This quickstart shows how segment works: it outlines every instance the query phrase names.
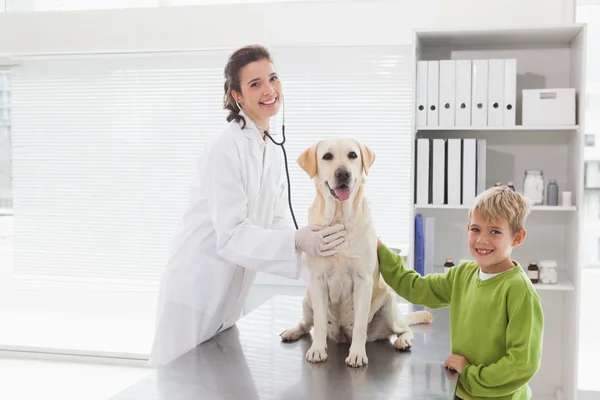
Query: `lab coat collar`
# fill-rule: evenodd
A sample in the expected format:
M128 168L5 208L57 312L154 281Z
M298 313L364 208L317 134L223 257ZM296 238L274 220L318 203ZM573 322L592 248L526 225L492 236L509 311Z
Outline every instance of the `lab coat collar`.
M253 140L257 141L259 143L263 142L262 134L255 125L251 118L249 118L242 110L238 113L243 116L246 121L246 127L242 131L247 138Z
M243 133L245 137L252 141L252 153L255 158L260 159L262 158L262 153L261 148L269 144L263 139L262 135L251 119L242 111L240 111L240 115L244 117L246 121L246 127L242 129L242 133ZM241 128L241 122L240 125Z

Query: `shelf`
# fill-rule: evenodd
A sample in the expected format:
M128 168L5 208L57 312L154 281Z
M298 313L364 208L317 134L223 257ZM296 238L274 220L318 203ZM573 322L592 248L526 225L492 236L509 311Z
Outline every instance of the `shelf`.
M417 209L424 209L447 210L467 210L472 206L468 205L443 205L423 204L419 205L415 204L414 207ZM577 206L554 206L540 205L532 206L532 211L540 211L563 212L577 211Z
M562 271L559 271L558 278L558 282L555 284L543 284L541 283L533 284L534 288L539 291L574 291L575 288L572 282L565 275Z
M440 126L434 127L424 126L416 127L417 131L473 131L496 132L537 132L560 131L571 132L580 130L578 125L569 125L539 126L528 126L516 125L514 126L450 126L444 127Z
M453 46L485 46L490 47L494 46L507 45L514 47L518 47L524 45L530 46L535 45L539 46L542 45L570 44L577 36L582 29L583 24L571 24L566 26L531 27L504 29L495 29L485 30L475 29L467 30L463 29L432 31L424 31L416 30L416 34L422 46L432 47Z

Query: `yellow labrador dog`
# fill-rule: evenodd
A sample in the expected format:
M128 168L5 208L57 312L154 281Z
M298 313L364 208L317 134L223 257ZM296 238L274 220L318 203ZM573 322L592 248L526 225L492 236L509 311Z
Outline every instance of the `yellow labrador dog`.
M420 323L431 323L432 315L424 310L401 316L395 298L395 294L380 275L377 253L377 240L368 202L364 192L365 179L375 159L374 153L367 147L352 139L331 139L318 142L300 155L297 162L315 183L317 196L309 210L308 222L312 225L329 225L338 221L344 223L347 233L345 242L340 247L339 253L329 257L307 256L307 263L311 277L303 302L303 318L297 326L281 333L282 341L293 341L308 333L314 324L313 342L305 357L309 362L321 362L327 359L327 338L338 343L351 343L346 364L355 367L366 365L368 361L366 353L366 342L388 339L393 335L398 335L394 344L397 349L406 350L412 346L413 333L409 325Z

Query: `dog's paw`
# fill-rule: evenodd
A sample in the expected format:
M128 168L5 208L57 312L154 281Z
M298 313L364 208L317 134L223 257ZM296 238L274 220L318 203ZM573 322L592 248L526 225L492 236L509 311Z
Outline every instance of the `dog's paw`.
M306 334L305 330L298 326L297 327L289 329L285 331L280 334L281 340L285 342L293 341L297 340L302 336Z
M361 367L368 364L368 359L365 351L355 351L351 350L349 355L346 359L346 363L348 366L357 367Z
M396 349L401 351L405 351L409 350L412 346L412 339L413 339L412 335L407 335L406 333L401 335L400 335L395 342L394 345Z
M313 363L324 362L327 358L327 353L325 348L318 348L312 347L307 351L306 356L306 360Z

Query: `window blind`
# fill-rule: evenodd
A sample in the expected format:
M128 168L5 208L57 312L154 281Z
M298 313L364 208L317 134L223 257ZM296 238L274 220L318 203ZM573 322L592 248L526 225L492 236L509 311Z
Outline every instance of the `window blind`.
M225 112L221 109L224 65L230 50L198 53L26 58L13 71L13 154L15 233L15 271L21 285L62 286L105 289L154 290L169 254L174 233L187 204L189 187L195 171L197 158L207 140L226 126ZM319 139L334 136L351 136L371 147L377 156L366 186L378 234L390 245L406 248L409 241L411 196L409 192L411 161L410 153L411 67L410 47L317 47L272 49L285 93L286 135L294 211L300 226L305 225L307 210L314 197L314 184L295 162L300 153ZM281 114L272 123L272 131L280 130Z
M11 121L10 112L10 87L9 72L0 70L0 216L7 214L12 207L12 167L10 121Z

